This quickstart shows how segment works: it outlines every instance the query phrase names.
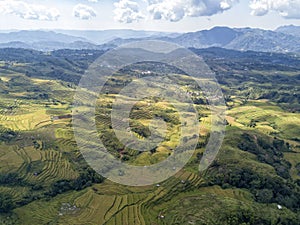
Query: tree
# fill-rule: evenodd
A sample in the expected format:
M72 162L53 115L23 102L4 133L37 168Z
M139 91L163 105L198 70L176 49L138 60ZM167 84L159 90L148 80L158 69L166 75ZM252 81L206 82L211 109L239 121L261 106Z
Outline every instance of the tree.
M267 203L271 202L271 201L273 197L273 191L269 189L261 189L263 190L258 190L256 197L256 199L260 202Z
M10 195L6 195L2 193L0 193L0 213L6 213L10 212L13 208L14 207L12 197Z

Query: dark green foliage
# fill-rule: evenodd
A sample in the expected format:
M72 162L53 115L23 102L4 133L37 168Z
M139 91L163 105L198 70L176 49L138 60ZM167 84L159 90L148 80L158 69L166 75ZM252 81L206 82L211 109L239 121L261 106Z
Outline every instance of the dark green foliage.
M143 124L138 121L131 120L130 123L131 130L136 133L145 138L147 138L151 136L151 133L148 127L144 126Z
M297 170L298 175L300 176L300 161L295 167Z
M203 57L206 62L216 74L216 78L220 84L231 88L231 91L223 90L226 95L238 95L245 98L245 102L252 99L267 99L275 102L283 108L293 112L300 112L300 95L299 91L300 77L299 75L290 76L285 74L285 72L298 72L300 69L299 58L288 54L260 53L251 51L243 52L217 48L209 48L207 49L192 49L193 52ZM272 74L267 76L266 76L256 72L257 71L263 71ZM221 73L219 68L222 68Z
M221 166L223 173L215 175L213 179L212 184L222 185L220 186L226 187L225 183L238 188L244 188L250 190L254 197L256 201L264 203L277 203L285 206L288 208L295 210L299 210L300 206L300 189L292 182L279 177L274 177L261 175L251 169L245 168L225 168Z
M45 193L45 194L52 197L65 192L67 191L74 190L78 191L90 186L94 183L102 183L104 180L104 178L98 174L92 169L88 167L89 168L87 168L81 172L78 178L74 180L62 180L58 181L51 185L50 189L51 190Z
M13 186L16 185L26 185L26 184L20 176L16 173L9 173L5 174L0 174L0 184L3 185Z
M7 213L11 211L14 207L14 205L13 200L11 196L7 194L0 193L0 213Z
M284 178L289 178L290 176L289 171L291 167L291 164L283 158L283 152L289 151L288 146L284 142L284 141L276 138L271 142L265 138L261 137L256 137L255 135L251 135L247 133L242 134L242 139L238 146L241 150L247 151L256 155L258 160L261 162L266 163L274 167L278 175Z
M256 197L257 201L261 202L265 202L266 203L271 202L271 201L274 196L273 191L269 189L261 189L256 192Z
M0 54L0 61L27 63L25 67L15 67L8 65L5 69L10 69L17 72L26 74L26 76L31 77L38 77L49 78L78 83L81 77L84 72L92 62L104 53L104 51L90 50L61 50L55 51L50 54L46 54L42 52L32 50L18 49L9 48L5 49L1 49Z
M17 133L13 131L8 129L5 129L1 131L0 136L0 141L7 142L9 142L13 140L17 135Z
M113 153L113 152L115 153L123 150L124 149L124 145L121 143L120 142L113 131L111 130L107 130L104 132L102 132L100 136L101 140L107 149Z
M166 123L170 123L176 125L180 124L180 122L178 116L177 117L175 113L175 116L174 113L168 113L164 111L159 111L161 112L157 112L153 115L159 118L162 118Z
M251 127L255 128L256 126L256 122L258 122L252 119L251 120L249 126L250 127Z

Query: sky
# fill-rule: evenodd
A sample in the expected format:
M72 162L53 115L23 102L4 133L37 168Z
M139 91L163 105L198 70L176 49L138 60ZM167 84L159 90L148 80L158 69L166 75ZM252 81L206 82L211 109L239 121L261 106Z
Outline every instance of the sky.
M209 29L215 26L244 27L253 27L273 30L282 25L300 25L300 0L0 0L0 30L25 30L48 29L89 30L124 29L146 30L176 32L184 32Z

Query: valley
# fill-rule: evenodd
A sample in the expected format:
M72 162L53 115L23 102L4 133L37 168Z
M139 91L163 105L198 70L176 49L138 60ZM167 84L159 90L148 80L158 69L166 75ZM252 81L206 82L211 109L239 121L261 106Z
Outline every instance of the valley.
M72 123L73 98L79 81L84 72L94 60L106 52L106 50L59 50L47 52L32 50L8 48L0 48L0 224L91 224L119 224L126 225L179 224L297 224L300 219L300 138L300 56L293 53L272 53L249 51L237 51L213 47L205 49L191 48L194 53L200 55L214 73L222 89L227 108L225 138L217 158L207 170L199 172L198 167L206 146L211 127L211 116L206 100L199 89L194 89L193 81L188 79L177 71L167 70L166 75L183 83L187 92L191 93L195 108L199 115L200 132L196 150L186 166L174 176L165 181L155 185L140 187L123 186L112 182L96 173L85 161L75 141ZM151 67L151 75L156 73L154 65L139 64L120 71L106 84L109 91L99 97L96 114L96 119L99 135L113 156L119 160L136 165L151 165L166 159L178 143L178 112L166 102L158 98L144 99L134 106L130 116L130 124L133 135L142 140L149 136L149 121L154 115L163 119L167 124L167 134L162 145L150 152L140 152L120 145L113 132L109 114L113 100L123 83L136 79L136 67L146 74Z

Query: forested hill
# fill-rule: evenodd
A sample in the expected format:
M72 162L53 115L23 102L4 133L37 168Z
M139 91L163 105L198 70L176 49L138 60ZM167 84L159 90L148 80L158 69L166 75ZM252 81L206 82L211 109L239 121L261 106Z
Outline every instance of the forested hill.
M293 54L254 52L252 51L243 52L219 48L197 49L192 48L192 51L202 57L215 73L219 83L233 88L241 94L248 98L262 99L263 98L272 99L282 106L287 107L292 111L299 110L298 104L300 100L298 87L300 79L300 56ZM45 53L40 51L21 49L14 49L9 48L5 49L0 49L0 61L6 62L1 69L8 69L25 74L30 77L48 78L61 80L76 83L78 83L82 75L89 65L106 51L96 50L59 50ZM15 66L14 62L22 63L22 66ZM270 85L272 85L272 90L265 91ZM235 93L228 93L225 88L224 91L228 96ZM254 87L248 90L249 85ZM245 89L249 92L243 91Z

